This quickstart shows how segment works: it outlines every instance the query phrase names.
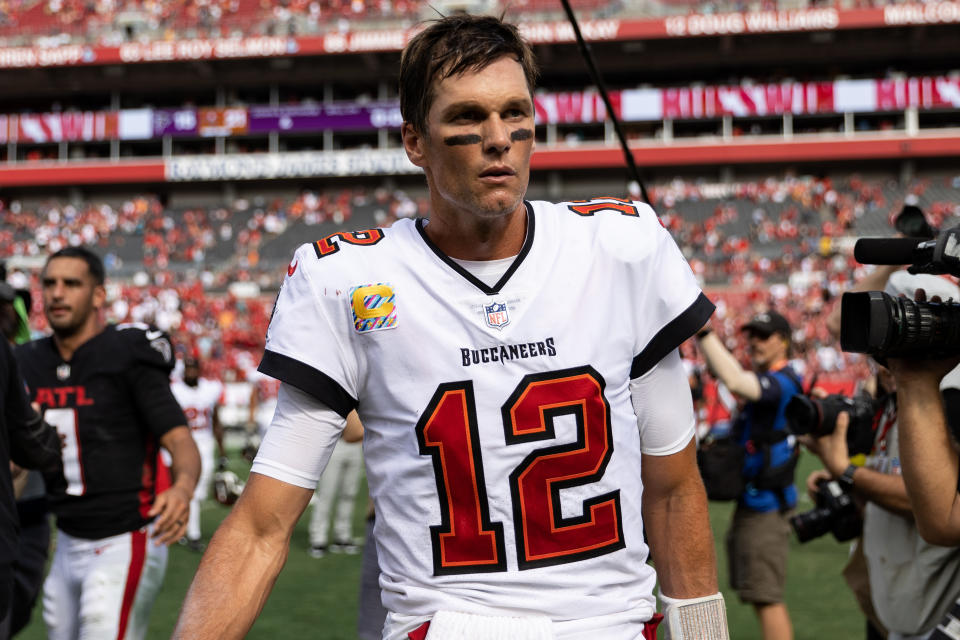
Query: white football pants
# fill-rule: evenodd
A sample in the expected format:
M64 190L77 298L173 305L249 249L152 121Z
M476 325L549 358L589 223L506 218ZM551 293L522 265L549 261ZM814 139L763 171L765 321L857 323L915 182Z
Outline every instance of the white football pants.
M188 539L194 540L201 538L201 527L200 520L201 502L207 498L212 480L215 466L215 461L214 457L216 442L212 435L200 434L193 434L194 439L199 451L201 464L201 472L191 501L186 535Z
M43 613L49 640L139 640L145 637L151 608L160 590L166 569L168 551L166 546L157 546L149 537L152 527L97 540L75 538L58 529L53 563L44 584Z
M316 491L316 498L309 525L309 535L311 546L327 546L331 511L335 504L333 528L334 542L341 543L353 543L352 517L363 466L362 451L362 442L351 443L341 440L336 444L329 461L320 478Z

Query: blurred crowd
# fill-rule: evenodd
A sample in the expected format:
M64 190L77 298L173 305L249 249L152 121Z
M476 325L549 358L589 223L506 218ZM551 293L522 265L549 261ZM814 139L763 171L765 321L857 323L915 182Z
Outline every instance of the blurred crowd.
M107 281L108 299L105 318L112 323L143 323L150 324L170 333L179 357L194 356L204 362L204 375L227 381L247 381L256 369L262 350L274 294L241 297L228 293L212 294L202 280L179 278L170 271L159 271L153 279L141 272L129 282ZM8 270L8 280L15 289L29 289L31 303L30 316L32 328L40 335L49 330L43 313L40 293L39 270L13 269Z
M126 283L113 282L108 285L109 303L106 314L111 322L135 322L152 324L170 333L180 353L197 356L204 362L204 374L227 381L245 381L258 365L274 296L274 291L250 297L238 296L230 292L212 292L214 281L210 278L181 277L169 270L157 270L152 277L142 272ZM745 337L739 329L756 313L767 308L776 308L787 317L793 327L794 361L809 375L816 373L823 380L842 385L847 381L864 377L867 371L864 359L856 354L843 353L825 328L822 318L839 299L839 294L865 269L848 257L833 263L844 267L831 273L832 279L829 287L817 285L804 288L792 288L784 284L751 288L707 288L707 294L717 306L712 325L732 352L745 353ZM38 272L13 269L9 279L16 287L30 289L33 294L32 322L39 332L47 330L40 304Z
M280 0L274 3L263 0L177 0L161 2L154 0L1 0L0 5L0 41L6 40L13 44L25 44L27 39L41 46L51 46L82 42L111 46L131 41L177 40L187 37L218 38L245 36L306 34L332 30L344 31L352 28L348 21L371 19L401 21L417 15L421 4L410 0Z
M858 265L851 256L844 259L845 267L831 273L832 281L829 286L790 287L784 283L736 290L707 289L706 294L718 306L711 323L728 350L743 357L742 365L747 366L747 336L741 329L751 318L768 309L775 309L785 317L793 328L791 362L795 369L809 383L814 380L823 389L830 392L852 391L855 381L869 378L870 372L867 358L861 354L842 352L835 337L830 334L823 320L840 300L841 294L871 268ZM704 364L698 353L688 353L693 367L705 374ZM705 383L710 384L716 382L705 375Z
M150 323L170 333L182 354L194 354L204 362L205 374L227 381L247 381L258 364L272 304L290 254L306 238L292 226L327 226L306 235L320 237L338 229L362 226L388 226L399 217L413 217L425 210L426 202L415 202L402 191L346 189L328 193L305 191L291 198L238 198L228 206L169 209L154 195L136 196L114 204L101 203L67 204L50 202L36 207L25 207L19 202L0 203L0 258L42 258L66 246L88 245L101 254L110 273L108 321ZM40 305L39 269L21 268L12 260L9 279L16 288L32 291L32 321L39 332L47 330ZM289 230L291 235L269 264L261 263L261 250ZM126 250L133 250L136 259L125 265L121 255ZM230 286L246 282L257 286L237 292ZM351 219L358 208L366 214L362 222ZM116 275L126 265L123 277Z
M127 41L173 40L188 37L218 37L307 34L356 29L380 26L411 26L423 12L425 3L414 0L242 0L29 0L0 0L0 44L53 46L79 42L115 46ZM797 2L770 0L694 0L675 2L633 2L621 0L574 0L573 5L581 15L593 17L655 17L685 13L708 14L826 7L857 8L894 4L897 0L809 0ZM562 19L559 5L538 0L476 2L475 7L511 12L519 21L540 19L548 14Z
M213 269L220 286L229 281L257 280L263 288L277 288L276 277L261 282L258 269L263 261L270 267L283 262L302 239L302 227L322 227L308 232L307 236L324 235L340 229L390 226L396 219L427 214L427 201L399 190L355 188L326 191L307 190L288 196L238 197L222 205L185 206L169 203L155 195L144 194L112 202L90 200L79 205L52 200L30 203L0 199L0 258L42 256L68 245L94 245L103 253L109 272L142 264L150 270ZM789 176L723 184L677 179L650 189L654 205L698 275L709 285L722 284L746 288L789 281L792 287L815 280L833 293L846 284L844 272L851 267L842 255L853 236L891 234L890 218L906 204L920 204L935 227L957 214L960 176L916 179L905 189L892 181L854 176L841 177Z
M326 192L304 191L289 198L239 197L224 206L169 207L156 195L140 195L117 202L89 202L74 204L50 201L28 207L18 200L6 202L0 199L0 258L45 256L66 246L87 245L94 247L102 254L108 271L114 272L124 266L124 256L128 256L133 267L141 265L155 273L174 267L217 270L202 277L210 286L221 287L230 282L256 280L265 288L275 288L280 284L276 277L262 282L258 268L264 250L273 262L283 262L302 240L296 226L331 225L329 233L339 228L355 226L388 226L398 218L416 216L426 211L426 202L413 199L401 190L356 188ZM355 211L363 211L362 221L350 222ZM271 242L282 236L287 240L270 249ZM162 285L169 278L158 276Z
M90 202L78 206L52 202L30 207L16 201L0 203L0 258L41 257L67 245L88 244L104 255L111 277L110 321L152 323L172 333L180 350L200 356L212 375L227 380L243 380L255 368L268 322L272 300L293 249L306 239L318 239L337 230L391 225L396 219L427 214L428 204L399 190L351 188L328 192L305 191L289 197L239 197L226 206L169 207L155 195L139 195L113 204ZM851 242L857 235L892 235L889 219L906 203L921 203L932 225L943 227L960 211L945 195L960 190L960 177L914 180L908 188L852 176L842 178L791 176L724 184L677 180L652 188L653 202L717 305L714 327L732 353L745 353L740 327L760 309L780 309L793 327L794 360L808 378L813 374L840 385L866 374L864 359L840 351L821 320L846 290L869 270L852 259ZM43 330L36 271L13 271L14 283L34 291L34 318ZM236 283L251 283L254 287L237 291Z
M843 274L850 265L842 253L851 238L866 235L891 235L891 219L907 204L921 204L931 224L940 228L946 219L960 214L957 193L960 189L960 176L915 179L906 189L892 181L869 180L853 175L842 179L810 176L793 176L721 185L680 180L652 188L651 196L664 224L672 233L697 274L707 282L751 287L788 280L805 282L814 277L834 294L848 284Z
M109 271L127 277L142 266L155 274L194 272L210 288L222 288L232 282L254 282L262 289L277 289L282 272L277 268L306 237L319 237L346 228L386 227L399 218L428 214L428 202L397 189L355 187L328 191L305 190L288 196L237 197L222 205L180 206L148 193L113 202L65 203L53 200L34 203L0 199L0 259L44 256L65 246L82 244L98 247ZM856 236L892 234L891 219L906 204L919 204L934 227L959 214L960 176L914 179L905 189L892 180L849 177L788 176L730 183L713 183L678 179L651 188L651 197L664 225L670 230L696 273L707 286L724 286L748 290L784 283L795 295L820 290L833 297L849 284L854 265L848 251ZM171 276L154 275L154 284L169 284Z

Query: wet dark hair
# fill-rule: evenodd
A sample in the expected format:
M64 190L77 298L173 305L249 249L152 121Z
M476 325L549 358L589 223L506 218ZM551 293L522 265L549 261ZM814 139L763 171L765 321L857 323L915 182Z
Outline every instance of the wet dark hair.
M531 47L521 36L516 26L503 22L502 17L456 14L433 21L428 27L412 38L402 53L399 86L401 114L405 123L409 123L417 133L425 134L427 116L435 98L434 91L435 82L469 71L480 71L505 55L513 56L522 67L531 96L536 84L538 70Z
M58 258L78 258L84 260L88 267L89 272L94 281L94 284L99 286L105 284L105 269L101 258L95 253L83 246L63 248L48 257L44 267L44 272L51 261Z

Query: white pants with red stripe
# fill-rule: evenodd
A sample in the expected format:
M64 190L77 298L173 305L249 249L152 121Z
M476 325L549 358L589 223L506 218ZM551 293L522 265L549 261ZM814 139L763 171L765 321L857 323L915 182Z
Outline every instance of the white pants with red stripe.
M150 611L162 584L166 568L168 549L164 546L158 546L149 539L149 528L96 540L75 538L58 529L53 563L44 584L43 613L49 640L135 640L145 638Z

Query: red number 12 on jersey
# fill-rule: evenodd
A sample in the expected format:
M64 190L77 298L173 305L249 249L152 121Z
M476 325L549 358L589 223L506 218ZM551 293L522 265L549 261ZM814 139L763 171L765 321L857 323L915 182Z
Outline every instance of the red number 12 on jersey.
M577 426L577 441L533 450L509 475L519 569L526 569L564 563L605 554L624 547L619 489L584 501L582 515L564 519L560 511L560 490L600 480L613 452L609 406L603 394L605 381L591 366L525 376L501 409L507 446L555 438L553 420L562 415L573 415ZM435 575L499 571L506 571L503 525L490 520L472 381L440 384L416 428L421 455L432 455L441 509L441 524L430 527Z

